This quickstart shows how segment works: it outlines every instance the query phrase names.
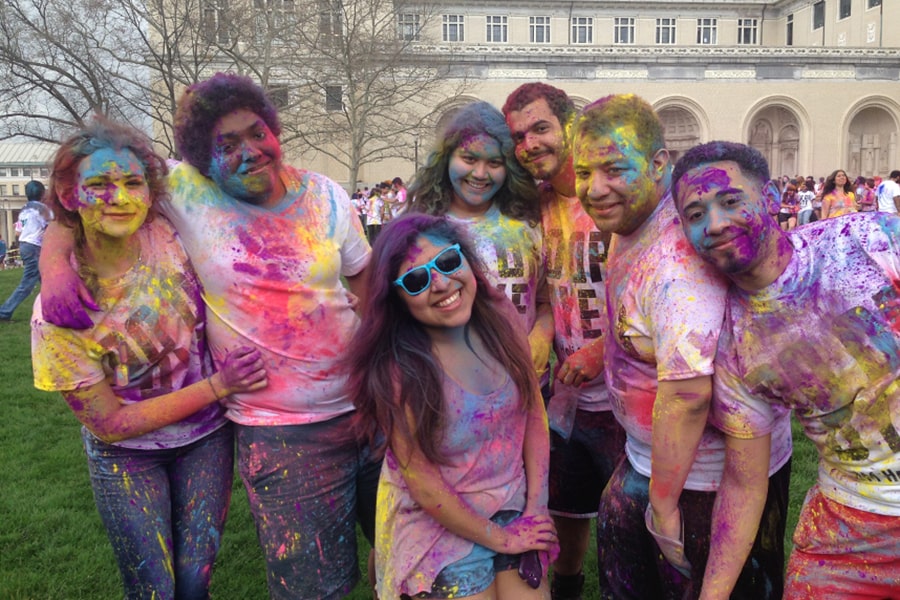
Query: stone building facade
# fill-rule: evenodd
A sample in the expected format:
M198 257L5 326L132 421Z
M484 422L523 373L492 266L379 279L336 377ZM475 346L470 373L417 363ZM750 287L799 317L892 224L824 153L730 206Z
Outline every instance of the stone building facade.
M900 163L900 0L693 0L543 1L457 0L419 7L405 1L397 16L399 35L417 36L420 59L453 66L450 76L469 80L471 93L446 104L445 118L467 100L486 100L499 107L514 88L527 81L544 81L568 91L579 107L610 93L637 93L655 106L664 122L668 147L675 156L697 143L719 138L750 143L768 156L773 174L825 176L838 167L854 175L885 175ZM411 178L416 166L412 161L387 161L364 167L359 179L367 184L397 175ZM349 188L355 187L341 170L321 156L295 157L304 166L325 172ZM397 140L419 146L420 164L434 140Z

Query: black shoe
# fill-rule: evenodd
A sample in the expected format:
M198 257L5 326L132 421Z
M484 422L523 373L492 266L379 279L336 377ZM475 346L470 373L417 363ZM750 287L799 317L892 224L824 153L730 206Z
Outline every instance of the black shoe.
M552 600L582 600L582 594L585 578L583 573L579 573L575 575L560 575L554 574L551 583L551 596Z

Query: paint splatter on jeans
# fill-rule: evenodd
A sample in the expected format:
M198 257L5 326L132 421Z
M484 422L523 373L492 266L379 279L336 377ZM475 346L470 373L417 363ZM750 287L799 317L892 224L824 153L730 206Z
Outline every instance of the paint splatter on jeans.
M601 597L612 597L622 600L689 600L699 596L709 550L712 513L716 492L683 491L679 502L684 524L685 554L693 569L690 579L681 574L665 560L645 525L644 513L649 502L649 479L635 470L626 459L619 465L602 496L597 523L597 535L600 552L599 565L605 571L609 589L601 590ZM790 461L769 478L769 492L758 535L731 598L735 600L777 600L782 597L784 556L783 543L787 512Z
M222 533L231 497L234 451L231 423L184 447L156 450L134 450L104 443L84 429L82 433L97 507L110 539L122 576L126 600L170 598L181 600L208 599L213 564L220 546Z
M269 593L272 600L303 598L338 599L349 593L359 579L355 525L358 519L367 537L374 539L374 509L381 461L372 461L368 448L348 435L350 414L319 423L285 426L236 426L239 471L247 492L260 543L266 558Z

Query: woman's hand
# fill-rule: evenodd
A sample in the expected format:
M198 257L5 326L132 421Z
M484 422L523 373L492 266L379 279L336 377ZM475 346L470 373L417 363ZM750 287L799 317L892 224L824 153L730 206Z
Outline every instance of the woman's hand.
M241 347L229 353L222 363L218 376L221 387L215 387L216 391L223 396L238 393L254 391L265 388L267 384L267 375L261 355L258 349L246 347Z
M504 554L520 554L530 550L538 550L553 554L558 552L558 539L553 520L547 515L523 515L504 527L506 540L502 547L499 551Z

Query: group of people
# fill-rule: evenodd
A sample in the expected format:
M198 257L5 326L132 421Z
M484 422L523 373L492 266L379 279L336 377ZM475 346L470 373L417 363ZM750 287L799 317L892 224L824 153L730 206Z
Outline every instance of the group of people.
M785 176L780 180L773 180L780 189L781 195L778 221L782 229L790 230L799 225L803 225L820 219L831 218L857 212L884 212L897 214L900 209L900 170L893 170L887 179L859 176L852 182L845 171L838 169L817 183L812 176L791 178Z
M60 219L50 227L42 261L45 283L33 320L33 354L37 387L60 391L82 424L96 501L117 557L128 597L205 597L227 507L232 440L266 563L271 598L341 598L357 581L355 521L375 548L370 566L378 598L581 599L592 518L596 517L599 587L602 598L900 598L900 318L900 217L878 213L833 218L788 232L779 224L782 198L760 153L727 141L699 145L671 166L659 117L637 95L609 95L578 111L563 90L531 82L512 92L501 111L484 101L465 106L450 120L409 188L405 211L368 240L350 198L333 181L282 162L277 113L260 88L242 76L219 74L186 90L174 118L182 162L170 172L139 134L101 119L61 145L49 187ZM790 416L793 410L820 453L819 480L806 499L785 577L783 551L792 450Z
M367 186L361 190L357 189L351 196L351 202L362 224L369 242L373 244L381 230L382 226L403 213L407 208L407 190L401 177L396 177L392 180L378 183L370 190Z

